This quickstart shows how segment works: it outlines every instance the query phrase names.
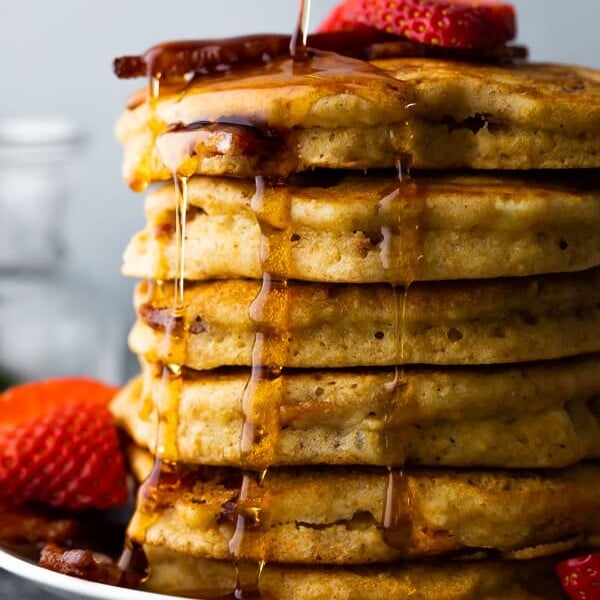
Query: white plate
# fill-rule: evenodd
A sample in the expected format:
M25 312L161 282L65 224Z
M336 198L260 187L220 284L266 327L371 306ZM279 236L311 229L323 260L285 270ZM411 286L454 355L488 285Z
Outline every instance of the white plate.
M175 600L174 596L163 595L117 587L88 581L51 571L22 558L0 547L0 568L25 579L55 595L68 600L80 600L85 599L98 600Z

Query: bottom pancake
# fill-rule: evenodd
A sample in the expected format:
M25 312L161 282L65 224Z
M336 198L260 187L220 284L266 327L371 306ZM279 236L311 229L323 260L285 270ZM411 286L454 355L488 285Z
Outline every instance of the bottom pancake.
M257 568L250 564L239 563L240 588L257 589L262 600L499 600L558 600L564 598L553 569L554 560L519 561L494 561L470 562L451 561L424 563L402 563L385 566L343 568L284 566L267 563L259 578ZM150 575L144 586L150 591L199 598L232 597L237 585L235 566L230 562L196 558L162 549L146 547Z
M561 470L546 472L414 469L406 472L381 468L324 467L270 469L263 479L252 475L243 479L239 469L164 467L160 475L156 469L140 493L136 511L128 531L134 541L204 558L229 559L231 555L229 542L236 532L241 535L236 552L240 558L255 561L313 564L361 564L453 554L470 554L484 550L510 556L533 547L540 547L540 554L556 552L555 544L570 540L583 542L600 533L600 465L583 464ZM246 525L241 533L239 516Z

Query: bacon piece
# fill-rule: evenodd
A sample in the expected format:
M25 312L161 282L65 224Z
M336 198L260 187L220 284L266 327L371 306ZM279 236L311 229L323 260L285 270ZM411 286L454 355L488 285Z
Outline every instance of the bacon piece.
M226 71L237 66L266 63L289 52L290 35L263 34L215 40L170 42L154 46L141 56L124 56L114 60L114 73L121 79L156 76L163 80L182 79ZM526 58L528 53L526 47L502 45L484 49L460 48L447 48L415 42L373 29L362 29L358 31L347 31L319 33L308 36L307 45L312 49L335 52L351 57L368 60L387 57L421 57L444 58L469 61L503 62Z
M39 564L44 567L53 571L95 582L132 588L137 586L140 582L140 577L131 571L121 569L107 556L86 550L77 549L67 550L54 544L48 544L42 549Z
M51 517L39 512L23 508L19 509L3 510L0 506L0 538L3 542L21 544L35 544L39 542L53 542L65 543L79 533L80 525L75 519Z

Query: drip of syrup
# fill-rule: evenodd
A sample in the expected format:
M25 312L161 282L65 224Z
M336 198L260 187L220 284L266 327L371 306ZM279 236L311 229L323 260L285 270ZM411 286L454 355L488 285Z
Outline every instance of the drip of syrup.
M256 177L256 193L250 203L261 232L261 262L263 273L263 282L259 293L249 309L249 315L255 326L255 338L252 356L251 373L242 398L242 406L244 417L240 447L241 462L245 469L261 469L255 487L261 489L269 468L275 461L280 429L279 408L282 402L284 379L283 369L288 360L290 296L287 279L291 258L291 199L283 185ZM231 555L237 560L243 555L244 532L254 524L248 520L260 511L261 499L255 504L249 501L248 490L256 478L255 474L245 471L238 507L244 507L243 513L239 508L235 531L229 546ZM263 559L259 565L254 591L258 588L259 580L269 548L263 547L261 551ZM246 598L244 591L238 584L235 597Z
M402 406L402 411L411 412L414 420L417 407L411 406L409 385L405 373L405 346L408 297L411 284L419 278L423 241L422 214L424 210L424 201L417 192L419 183L411 180L409 168L410 162L404 157L397 161L398 180L391 190L387 190L377 206L382 219L380 253L381 264L392 291L393 311L393 337L395 350L394 375L392 380L384 384L383 421L383 445L385 454L395 445L403 444L405 457L410 443L409 427L399 428L395 425L395 416ZM382 513L382 527L384 540L388 545L401 550L410 545L411 515L410 489L403 467L388 465L387 472L385 502ZM408 415L403 415L405 421L409 421ZM403 295L399 299L399 289Z
M155 504L154 499L155 499L162 482L166 476L166 468L163 472L163 464L161 460L156 457L151 472L139 488L137 493L136 510L135 518L141 521L143 531L146 532L153 523L155 519L155 511L152 510ZM142 583L147 580L150 575L150 571L143 550L143 544L134 540L127 534L123 551L117 563L120 569L124 571L128 570L132 570L140 575Z
M249 315L255 326L255 338L252 356L252 370L242 401L245 421L242 433L241 446L242 465L255 469L266 469L273 464L279 435L279 413L284 383L283 368L288 361L290 293L287 277L290 268L291 256L290 224L291 200L285 187L265 181L261 176L256 181L256 192L251 202L251 207L256 217L261 233L260 249L263 280L260 292L250 306Z
M385 502L382 521L383 537L386 544L401 551L407 551L411 544L412 520L412 511L411 492L409 484L409 479L403 468L394 468L388 467L387 472Z
M240 446L241 461L244 468L250 467L262 469L258 480L258 487L262 488L269 467L274 464L280 428L279 423L279 408L282 402L283 388L283 368L287 363L290 337L289 326L290 298L287 278L291 259L291 200L283 187L270 184L260 175L256 180L256 190L251 205L261 232L260 256L263 275L262 288L249 309L249 316L255 324L255 338L252 356L251 373L242 398L242 406L244 417ZM235 530L229 544L229 550L235 562L243 553L244 535L247 529L254 524L249 522L248 512L260 525L260 506L248 505L248 493L252 476L245 472L238 502L238 513ZM308 55L306 43L310 16L310 0L301 0L297 27L290 45L290 53L294 62L307 61ZM248 593L260 595L260 577L264 567L268 549L263 547L261 551L262 559L258 564L256 580L249 590L241 583L236 562L237 581L234 597L238 600L248 598ZM244 512L239 509L243 505L247 506Z
M166 357L162 375L161 397L158 419L157 445L155 454L158 459L174 462L178 460L178 425L179 405L183 383L183 370L186 360L188 328L185 319L185 247L188 199L188 177L179 171L179 164L170 161L171 157L163 155L163 161L172 168L176 198L175 214L176 262L176 273L173 290L171 317L168 321L163 340L165 347L161 349L161 355ZM176 157L178 162L181 157Z
M261 547L262 560L256 565L255 576L243 581L238 567L244 555L244 537L249 530L261 527L266 502L263 483L275 461L280 425L278 418L289 348L290 292L287 279L291 257L290 224L291 202L284 187L259 175L252 205L261 233L262 288L249 309L256 331L250 376L241 401L244 417L240 448L244 470L238 497L235 531L228 546L238 575L235 590L221 597L239 600L265 598L260 593L260 577L270 550ZM151 475L140 488L140 505L169 484L172 468L168 462L177 460L177 419L185 358L187 330L185 319L185 230L187 207L187 181L197 167L194 149L199 137L205 135L203 127L193 127L181 132L173 131L158 137L156 145L163 162L173 173L177 195L176 217L177 264L171 318L168 323L162 355L168 357L163 372L162 398L157 430L156 461ZM314 75L323 80L332 79L340 86L369 84L384 79L387 86L396 85L395 81L367 64L333 55L308 52L306 44L311 0L302 0L298 25L290 46L291 60L274 61L268 65L264 87L276 87L282 75L309 78L314 85ZM397 368L404 363L404 325L409 284L418 277L409 269L402 278L392 274L398 254L392 250L393 228L384 223L382 230L381 260L395 294L401 284L405 290L402 310L395 297L395 339L400 340L394 380L388 384L390 400L385 409L386 437L390 428L386 425L394 411L394 404L404 376ZM406 520L410 506L407 480L402 469L388 468L386 500L382 524L386 541L395 547L406 540ZM156 101L161 94L162 73L151 70L149 102L151 116L155 113ZM257 131L266 139L277 137L264 131L264 124L251 123L237 126L255 135ZM400 201L408 183L399 181L396 193L387 199L390 204ZM136 545L124 553L123 564L130 562L139 550ZM277 161L276 144L262 151ZM158 281L153 290L158 294L164 293ZM152 524L150 510L146 526ZM294 165L285 170L292 173Z
M236 507L237 513L234 533L229 542L229 551L233 559L236 577L236 584L233 593L234 600L254 600L262 597L259 591L259 582L266 562L263 558L257 563L253 564L248 562L243 563L247 569L243 578L239 560L242 558L244 539L247 531L261 528L264 497L262 490L266 470L257 475L245 472L242 477L242 481ZM267 549L263 540L259 551L264 555Z
M162 371L160 398L156 398L157 423L154 453L154 463L151 473L139 488L136 511L136 518L141 520L141 530L146 532L152 524L156 514L154 498L166 488L178 488L180 481L175 464L178 458L178 424L179 406L183 383L183 370L186 360L187 337L188 333L185 318L185 246L188 200L188 176L180 170L186 158L184 149L177 147L175 153L171 145L162 145L159 140L157 145L164 163L172 170L176 197L175 213L176 271L168 317L165 323L164 347L159 351L165 359ZM118 565L122 568L133 567L140 562L140 557L143 553L142 547L128 537ZM152 302L164 303L163 271L157 279L147 285ZM148 410L146 405L142 411ZM166 270L166 265L160 270Z

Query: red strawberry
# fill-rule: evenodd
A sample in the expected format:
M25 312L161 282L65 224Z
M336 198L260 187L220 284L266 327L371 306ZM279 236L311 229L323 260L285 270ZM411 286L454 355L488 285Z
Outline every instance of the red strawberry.
M557 565L556 570L564 589L573 600L600 600L600 553L595 553L584 556L570 559L561 562Z
M516 29L515 11L513 5L483 0L343 0L330 14L318 30L323 31L354 29L361 26L368 26L389 32L422 43L447 47L478 48L487 48L503 44L515 37Z
M85 379L57 379L44 382L26 384L9 389L0 396L0 503L20 504L31 501L72 509L107 508L122 504L127 501L126 474L117 434L108 405L117 388Z
M372 27L362 24L353 19L353 15L356 9L357 2L353 2L347 0L339 4L334 8L319 27L319 32L340 31L353 31L367 28L372 30Z

